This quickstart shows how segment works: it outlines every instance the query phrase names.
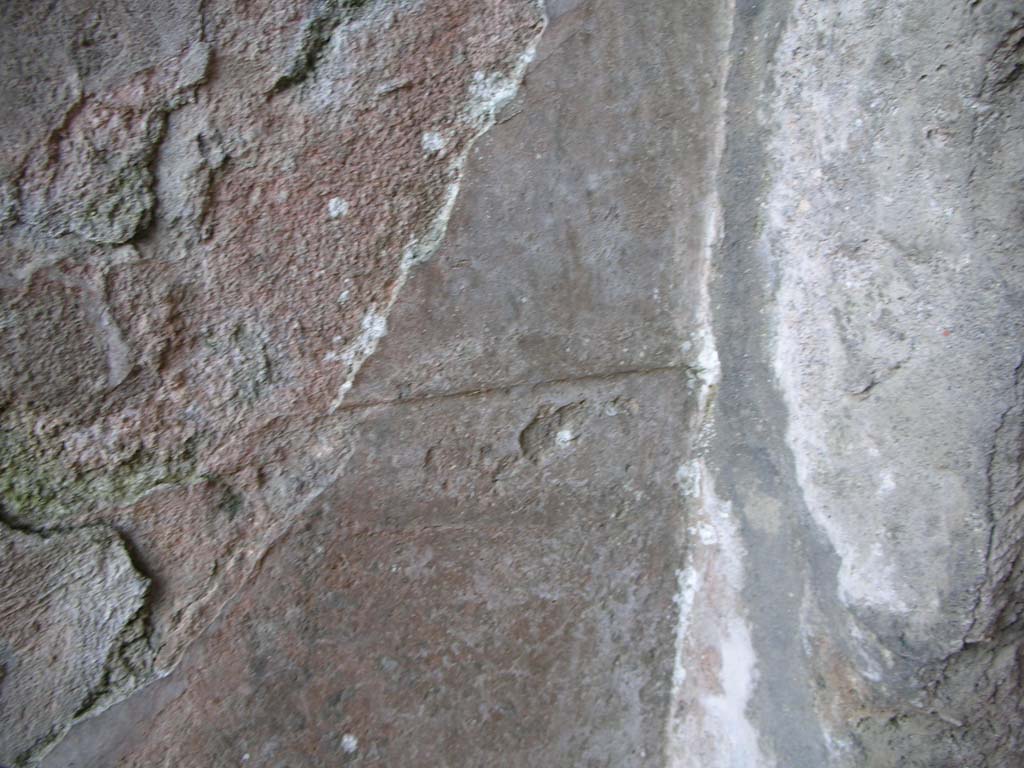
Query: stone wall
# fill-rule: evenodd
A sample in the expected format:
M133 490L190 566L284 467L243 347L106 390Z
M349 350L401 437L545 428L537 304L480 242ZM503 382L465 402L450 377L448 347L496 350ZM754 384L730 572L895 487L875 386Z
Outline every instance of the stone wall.
M11 0L0 7L0 575L0 764L15 766L333 766L1012 767L1024 760L1022 687L1024 559L1024 12L1014 0L734 0L547 0L246 0Z

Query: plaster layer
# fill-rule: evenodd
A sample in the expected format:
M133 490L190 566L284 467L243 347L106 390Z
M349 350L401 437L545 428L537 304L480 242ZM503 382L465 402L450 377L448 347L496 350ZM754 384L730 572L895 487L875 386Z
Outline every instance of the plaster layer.
M724 232L712 276L713 327L722 364L709 459L716 494L740 517L746 551L744 601L761 675L748 709L765 749L787 766L1010 766L1021 761L1020 726L1020 582L1020 377L1024 276L1021 272L1019 86L1022 17L1016 3L792 3L737 4L727 100L727 146L720 175Z

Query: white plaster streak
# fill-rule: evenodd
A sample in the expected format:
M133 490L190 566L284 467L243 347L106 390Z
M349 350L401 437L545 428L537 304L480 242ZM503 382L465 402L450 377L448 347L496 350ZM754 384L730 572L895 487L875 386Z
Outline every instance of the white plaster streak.
M383 307L371 307L363 321L361 335L341 353L328 353L327 362L340 361L348 367L347 376L331 406L332 412L341 406L362 366L376 350L380 340L387 334L387 321L414 264L429 260L441 245L460 189L465 161L475 141L494 125L496 114L516 93L529 65L535 57L537 43L548 23L545 15L540 32L517 59L509 76L494 72L489 76L478 73L469 89L469 102L462 119L475 128L474 134L458 157L449 166L451 182L448 187L443 203L426 231L412 238L403 250L398 274L386 303Z
M353 754L358 751L358 747L359 745L357 737L352 734L346 734L342 737L341 744L342 750L347 754Z
M756 732L746 715L746 707L752 694L755 678L755 658L749 631L744 621L736 616L729 621L727 633L720 643L721 667L719 680L722 690L721 694L704 696L701 701L706 713L705 724L714 735L717 753L715 765L740 767L764 765L764 761L760 754Z
M673 691L680 691L686 678L686 664L684 654L685 646L684 642L689 626L690 617L697 592L700 587L700 575L691 567L676 572L678 589L674 601L678 611L675 656L675 661L673 671ZM672 703L674 710L679 702L674 695ZM679 715L676 710L673 720Z
M760 750L757 733L746 712L757 679L756 660L750 634L741 606L744 551L737 521L732 517L731 504L715 497L703 460L693 460L683 474L696 479L696 529L703 532L689 541L689 565L677 574L679 587L676 602L678 613L673 688L666 748L666 764L672 768L757 768L774 764Z
M675 601L678 610L672 692L665 743L665 764L671 768L764 768L775 763L761 752L758 735L746 712L757 680L756 660L749 630L742 609L744 546L729 503L715 496L712 477L702 457L680 466L676 474L677 485L687 508L687 567L677 572L678 590ZM713 430L714 394L721 375L713 329L709 290L712 260L721 238L721 203L717 187L714 183L706 201L700 300L695 367L698 371L699 434L704 442ZM716 181L725 146L725 84L729 75L730 57L725 55L732 35L733 4L723 11L724 20L719 119L706 177Z

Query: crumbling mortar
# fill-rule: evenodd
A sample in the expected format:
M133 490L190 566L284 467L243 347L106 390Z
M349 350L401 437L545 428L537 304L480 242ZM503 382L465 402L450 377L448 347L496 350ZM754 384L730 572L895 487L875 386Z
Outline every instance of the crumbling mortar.
M698 385L697 404L691 417L692 455L702 470L711 456L713 439L716 433L715 418L721 374L711 297L711 284L716 275L714 263L727 244L723 215L724 205L722 183L727 166L728 148L729 79L734 76L734 43L737 29L736 4L730 0L722 11L724 22L716 94L718 117L713 126L713 144L707 158L705 171L709 183L702 240L701 265L697 278L700 282L699 304L697 310L699 347L696 361L687 368L687 374L695 378ZM696 551L689 537L690 524L714 501L716 477L713 469L698 474L693 494L683 494L678 526L682 559L676 571L678 587L675 598L675 636L673 640L672 675L669 704L664 722L663 761L670 768L684 764L684 756L692 747L687 742L686 718L689 714L686 696L686 647L691 637L690 616L695 596L687 600L688 581L685 575L692 566Z

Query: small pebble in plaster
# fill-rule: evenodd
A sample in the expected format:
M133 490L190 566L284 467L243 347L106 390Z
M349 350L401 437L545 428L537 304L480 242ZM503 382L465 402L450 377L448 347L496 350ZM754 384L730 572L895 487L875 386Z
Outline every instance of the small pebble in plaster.
M577 436L569 429L560 429L556 435L556 442L560 445L567 445L571 442L576 439Z
M348 214L349 206L347 201L337 197L329 199L327 206L329 216L333 219L344 217Z
M698 537L703 545L708 546L717 544L719 540L718 535L714 527L705 523L700 523L699 525L689 527L687 531L689 535Z
M342 737L341 746L343 751L348 754L354 754L358 749L358 738L352 734L346 734Z
M338 304L344 304L349 300L350 296L350 290L346 289L341 292L338 298Z
M444 138L440 133L433 131L423 133L421 141L422 145L425 152L432 154L436 154L440 153L445 149L446 143Z
M677 469L675 478L680 492L684 497L696 497L699 493L701 477L700 469L699 465L694 462L681 464Z

